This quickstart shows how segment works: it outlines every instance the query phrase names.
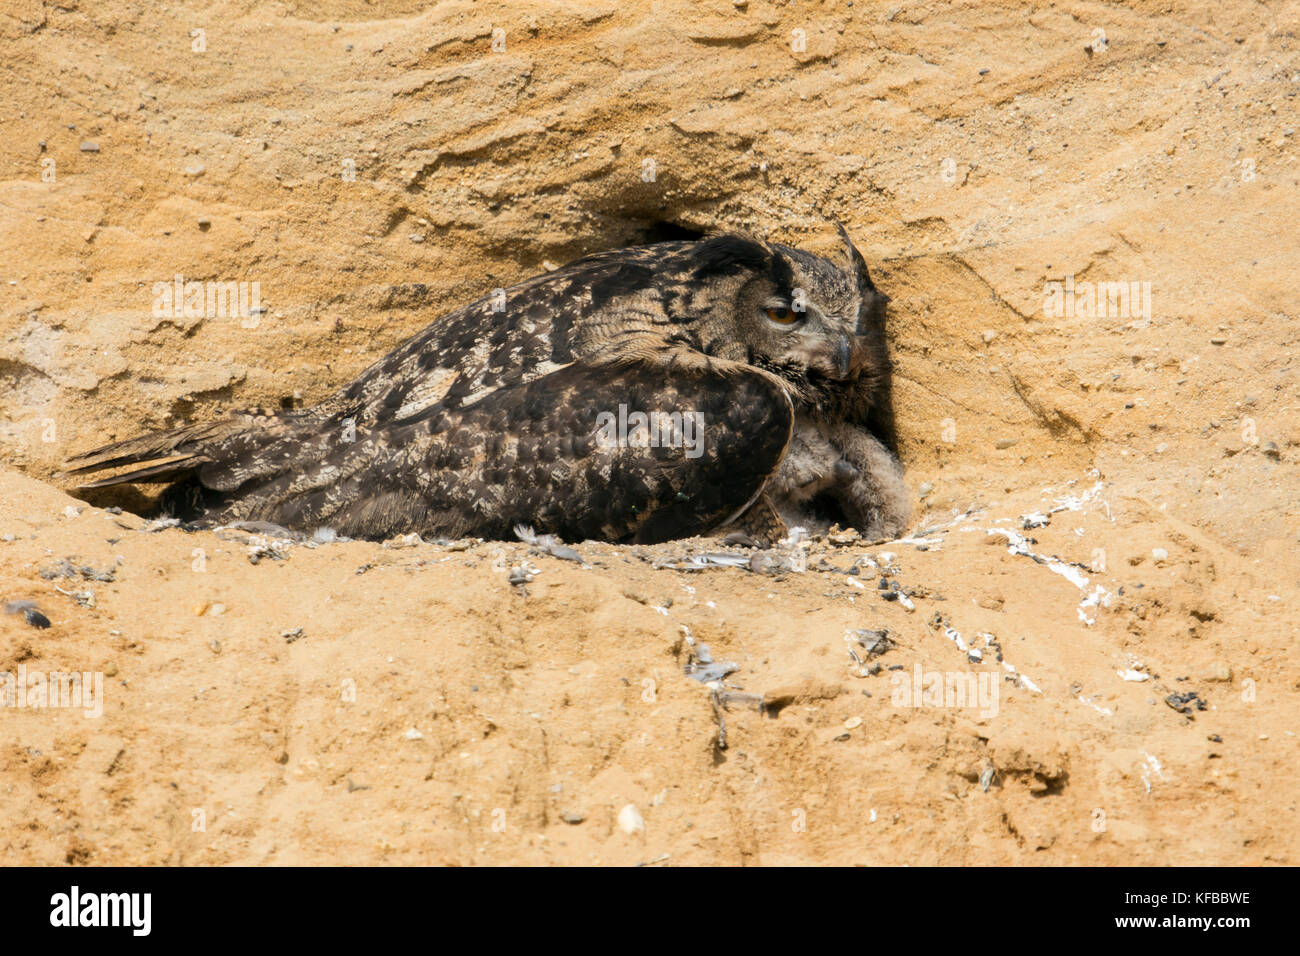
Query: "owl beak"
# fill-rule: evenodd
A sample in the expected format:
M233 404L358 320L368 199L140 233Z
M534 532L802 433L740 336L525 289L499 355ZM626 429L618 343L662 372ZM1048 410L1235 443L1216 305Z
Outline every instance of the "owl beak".
M847 379L850 375L852 364L852 347L848 336L841 336L836 355L838 372L841 379Z

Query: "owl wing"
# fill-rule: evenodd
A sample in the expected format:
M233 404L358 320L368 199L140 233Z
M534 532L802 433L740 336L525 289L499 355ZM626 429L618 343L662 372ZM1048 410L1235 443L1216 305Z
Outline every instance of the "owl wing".
M567 331L590 303L590 283L618 274L623 265L613 262L536 277L508 290L514 309L497 311L490 296L467 304L435 322L363 371L361 375L314 408L291 412L244 411L218 420L138 436L72 456L64 465L65 474L81 474L132 465L129 471L80 483L83 490L136 482L160 483L194 478L200 490L240 494L273 484L277 493L318 490L317 483L328 476L354 474L362 467L361 454L382 455L384 449L376 440L354 441L357 431L373 437L394 421L442 405L457 405L510 383L540 377L566 363L553 361L553 356L571 359ZM246 504L267 509L276 507L275 500L262 497ZM227 518L244 518L232 496ZM552 322L559 319L563 332L552 336Z
M783 387L764 374L740 365L721 370L716 364L674 365L659 360L613 365L576 364L518 387L500 391L460 412L461 420L450 432L440 425L437 415L401 426L408 450L400 472L442 514L491 516L478 532L503 537L520 520L573 541L594 538L650 543L703 533L735 517L753 501L778 467L791 433L794 411Z
M781 461L793 424L793 409L782 385L765 373L741 365L723 369L720 362L688 367L641 361L617 365L576 363L537 379L496 389L475 404L454 408L436 405L413 417L358 430L355 441L336 448L304 469L287 471L242 494L220 520L257 519L306 530L325 525L344 535L374 539L406 531L451 537L511 538L514 525L523 523L572 541L596 539L650 543L707 532L740 514L757 497ZM658 430L638 429L637 412L657 417ZM619 421L631 424L620 434Z

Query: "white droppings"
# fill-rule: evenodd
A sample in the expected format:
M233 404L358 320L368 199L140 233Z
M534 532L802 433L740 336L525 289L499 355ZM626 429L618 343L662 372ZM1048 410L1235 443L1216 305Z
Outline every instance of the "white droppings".
M1080 694L1076 699L1082 703L1092 708L1104 716L1113 716L1113 712L1107 708L1097 704L1091 698L1085 698Z
M949 626L944 626L944 634L949 640L953 642L960 652L965 656L968 652L968 647L961 633Z
M1147 793L1149 794L1151 790L1150 776L1148 772L1154 772L1157 777L1161 780L1165 780L1161 765L1157 758L1145 751L1139 751L1146 760L1140 772Z
M1016 675L1018 683L1023 687L1041 695L1044 692L1035 683L1026 676L1017 672Z
M985 533L1000 535L1008 541L1008 554L1028 557L1065 578L1082 591L1086 591L1090 579L1076 567L1053 556L1037 554L1030 549L1026 538L1017 532L1009 529L999 528L987 528ZM1111 593L1098 584L1091 593L1086 593L1077 610L1080 621L1088 625L1095 623L1095 615L1090 617L1085 609L1098 606L1109 607L1112 601Z
M1088 578L1076 568L1055 557L1036 554L1030 549L1026 537L1012 530L999 528L989 528L986 533L1002 535L1007 540L1009 554L1029 557L1036 562L1044 565L1054 572L1064 577L1077 587L1083 589L1088 585Z
M1098 481L1090 489L1077 496L1065 496L1055 498L1056 504L1051 513L1056 513L1062 511L1080 511L1088 504L1097 499L1104 487L1104 482ZM1103 502L1106 507L1109 515L1109 508L1108 503Z
M1079 619L1089 626L1095 623L1095 615L1090 618L1087 614L1085 609L1092 607L1110 607L1112 600L1112 594L1101 586L1096 584L1092 593L1084 597L1077 609Z
M1040 512L1033 512L1021 516L1022 529L1029 530L1047 526L1050 522L1050 515Z

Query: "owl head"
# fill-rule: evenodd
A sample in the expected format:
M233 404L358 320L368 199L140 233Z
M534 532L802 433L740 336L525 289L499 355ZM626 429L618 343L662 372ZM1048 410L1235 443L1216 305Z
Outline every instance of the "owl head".
M705 351L763 368L789 382L793 396L813 404L830 393L855 391L867 394L877 388L887 366L884 331L887 297L875 289L862 256L839 225L845 253L839 262L784 245L732 234L718 236L692 243L682 253L690 279L677 288L685 288L687 299L669 313L696 314ZM690 290L707 290L707 295L690 295Z

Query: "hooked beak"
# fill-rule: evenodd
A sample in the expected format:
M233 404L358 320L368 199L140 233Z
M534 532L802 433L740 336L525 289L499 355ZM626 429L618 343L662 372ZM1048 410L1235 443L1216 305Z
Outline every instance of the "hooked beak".
M836 355L837 370L840 379L846 379L850 376L852 352L851 344L847 336L841 336Z

